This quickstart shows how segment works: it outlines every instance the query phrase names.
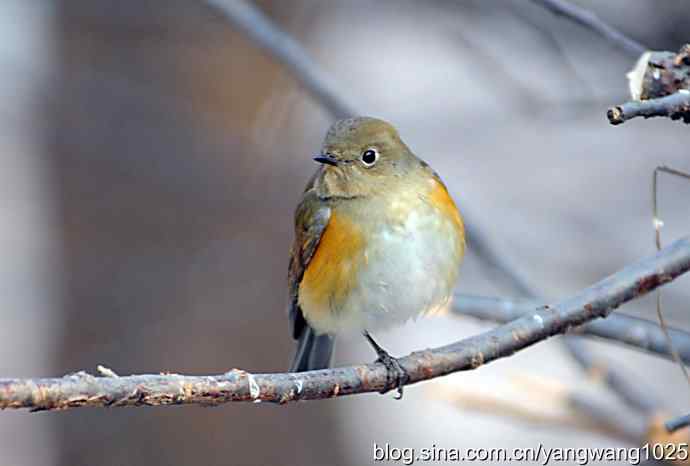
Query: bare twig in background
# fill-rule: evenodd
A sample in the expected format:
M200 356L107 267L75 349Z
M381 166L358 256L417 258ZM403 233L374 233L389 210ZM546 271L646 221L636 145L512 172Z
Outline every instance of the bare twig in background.
M660 173L670 174L686 180L690 180L690 174L664 166L659 166L653 171L652 186L652 210L653 224L655 232L655 245L658 252L662 248L661 233L661 229L663 225L659 212L658 203L658 177ZM675 361L679 366L685 380L690 384L690 379L686 368L679 351L673 343L669 328L665 322L662 311L661 300L661 290L656 290L656 310L659 321ZM674 419L664 424L669 433L673 433L677 430L690 424L690 420L685 417Z
M571 390L567 401L571 409L577 413L584 416L604 433L615 436L632 444L637 446L645 444L646 439L646 435L648 428L648 417L622 410L616 406L612 406L610 402L602 402L597 398L589 397Z
M465 50L471 58L472 68L478 75L477 80L492 93L500 93L500 98L522 112L534 115L536 110L544 106L544 100L541 94L527 83L523 82L506 63L502 58L496 56L469 31L460 28L454 37L454 43L460 48Z
M595 93L590 85L570 59L552 29L543 24L540 17L538 20L535 15L526 13L521 4L512 4L512 13L528 26L530 30L538 34L543 39L543 43L546 48L550 49L553 58L559 62L562 73L562 78L564 89L568 89L569 99L575 97L574 101L584 98L591 98Z
M561 16L597 33L627 53L633 56L638 56L647 50L648 48L631 38L627 36L599 18L596 14L586 9L563 0L532 0L532 2L539 5L548 10L556 15Z
M610 108L607 112L607 116L611 124L616 125L621 124L633 118L640 117L648 118L655 117L668 117L674 120L682 119L686 123L690 123L690 90L680 90L672 95L659 98L639 101L630 101L618 106Z
M611 315L604 320L594 320L570 331L584 335L602 338L610 342L617 342L633 348L653 353L671 359L671 354L663 332L656 322L623 314L617 313ZM459 294L454 297L452 312L460 316L469 316L484 320L489 320L502 323L508 322L521 317L540 307L539 302L528 300L509 300L498 298L463 294ZM668 330L674 345L683 361L690 365L690 334L683 330L671 327Z
M238 370L215 376L147 375L112 377L94 377L82 372L61 378L33 379L0 379L0 408L29 408L35 410L64 409L85 406L142 406L184 404L216 405L231 401L262 401L282 403L297 400L309 400L380 391L388 385L388 373L382 363L371 364L299 373L253 374ZM489 362L511 355L538 342L594 319L606 316L622 304L646 294L690 270L690 237L684 237L652 256L628 267L554 306L548 306L495 329L443 347L415 352L399 360L409 376L409 384L431 379L459 371L474 369Z
M683 179L690 180L690 174L679 170L664 166L655 167L652 180L652 213L653 217L652 219L655 232L655 245L658 251L661 249L661 227L663 226L663 222L660 218L658 204L658 176L660 173L664 173L676 176Z
M644 385L636 381L632 381L621 372L617 367L613 366L600 357L595 358L589 350L585 347L582 340L570 337L565 340L572 357L581 367L585 369L590 376L594 375L603 381L609 389L618 396L618 398L635 411L648 415L658 410L659 402L646 388ZM616 418L612 418L609 422L614 423Z
M255 43L267 51L280 62L291 70L293 76L298 79L307 90L311 93L337 118L342 118L359 115L354 106L339 92L338 88L330 76L317 65L292 36L283 31L274 24L257 8L246 0L207 0L208 4L224 14L227 19L251 39Z
M661 173L667 173L682 178L686 180L690 180L690 174L664 166L660 166L654 170L652 180L652 217L655 234L655 245L658 252L662 248L661 239L661 230L663 223L659 214L658 203L658 175ZM656 296L656 312L663 332L674 360L679 366L686 381L690 384L690 380L687 370L678 350L673 343L668 327L663 316L661 302L661 291L657 289Z

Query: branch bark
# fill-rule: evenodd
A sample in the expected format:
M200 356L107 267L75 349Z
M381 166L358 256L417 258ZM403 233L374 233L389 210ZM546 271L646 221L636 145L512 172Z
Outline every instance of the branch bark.
M618 125L637 117L651 118L652 117L668 117L674 120L682 119L684 123L690 124L690 91L683 89L673 94L664 97L638 101L630 101L618 106L610 108L607 112L607 116L611 124Z
M648 51L640 56L634 68L627 74L632 101L610 108L607 112L607 116L611 124L616 125L621 124L630 119L642 116L646 118L664 116L674 120L681 119L686 123L690 123L690 44L684 44L677 53L666 51Z
M609 342L617 342L632 348L652 353L672 360L665 336L657 323L652 321L622 314L614 314L603 320L593 320L579 327L571 329L572 333L601 338ZM467 316L503 323L511 321L529 313L541 306L537 301L525 300L508 300L497 298L462 294L455 296L452 310L456 315ZM669 328L669 333L678 351L681 358L686 364L690 365L690 334L683 330L676 328Z
M85 406L143 406L189 404L216 405L232 401L260 401L282 403L298 400L310 400L380 391L387 385L386 367L379 363L299 373L253 374L235 369L225 374L212 376L186 376L174 374L147 375L95 377L82 372L59 378L29 379L0 379L0 408L28 408L34 410L64 409ZM459 371L475 369L487 363L513 354L551 336L565 332L570 328L607 315L623 303L637 298L669 282L690 269L690 236L675 242L654 255L628 267L554 306L547 306L490 331L440 348L418 351L400 359L401 364L410 376L408 385Z

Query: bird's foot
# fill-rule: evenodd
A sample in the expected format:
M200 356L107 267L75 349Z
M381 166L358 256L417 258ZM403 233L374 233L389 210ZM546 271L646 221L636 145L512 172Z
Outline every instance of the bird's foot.
M400 363L398 359L384 351L379 353L376 361L381 363L387 368L387 379L386 384L380 393L385 393L393 389L397 389L398 394L394 398L398 400L402 399L403 395L403 387L409 380L409 376Z
M386 384L380 392L382 395L393 389L397 389L398 394L395 399L400 400L403 396L403 388L409 380L409 375L405 369L403 368L398 359L392 356L377 343L373 339L367 331L363 334L377 354L376 362L383 364L387 370Z

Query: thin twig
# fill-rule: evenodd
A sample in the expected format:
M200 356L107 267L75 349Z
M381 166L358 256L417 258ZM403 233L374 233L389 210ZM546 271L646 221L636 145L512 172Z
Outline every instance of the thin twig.
M647 50L648 48L624 34L602 20L594 13L582 7L575 5L564 0L532 0L532 2L543 7L554 14L568 19L582 26L595 32L632 56L637 57Z
M664 97L637 101L630 101L618 106L610 108L607 112L607 117L612 125L618 125L637 117L651 118L652 117L668 117L674 120L682 119L684 123L690 124L690 90L681 89L675 93Z
M663 223L659 215L658 202L658 175L664 172L690 181L690 174L664 166L659 166L653 171L652 186L652 203L653 223L655 234L655 245L658 252L662 248L661 237L661 230ZM661 291L657 289L656 296L656 311L660 324L661 329L664 333L669 348L674 360L679 366L686 381L690 384L690 377L677 348L674 344L668 327L663 316L661 302Z
M253 374L237 369L217 376L139 375L124 377L96 377L83 373L53 379L0 379L0 408L29 408L35 410L65 409L83 406L126 406L192 404L216 405L231 401L261 401L281 403L297 400L309 400L380 391L388 385L386 367L379 363L299 373ZM415 352L399 360L409 376L408 385L463 370L470 370L512 354L547 338L594 319L605 316L624 303L644 295L690 270L690 237L684 237L652 256L626 268L556 305L544 308L487 332L440 348Z
M618 313L611 315L604 320L600 319L591 321L571 331L575 333L604 339L609 342L620 343L629 347L672 359L668 344L664 334L657 323L653 321ZM459 294L454 297L452 310L454 314L502 323L508 322L532 312L542 305L538 302L530 300L513 300L464 294ZM685 363L690 365L690 333L678 328L668 327L669 335L681 358Z
M662 248L661 231L663 223L659 214L658 199L658 178L660 173L664 173L673 175L690 181L690 174L664 166L660 166L655 168L652 179L652 211L653 223L655 234L655 245L658 252ZM674 360L680 368L685 381L690 385L690 377L678 349L674 344L668 327L663 316L661 300L661 289L656 289L656 312L663 332ZM678 418L667 422L665 426L668 432L672 433L682 427L681 423Z
M358 115L353 105L339 92L334 80L320 67L316 64L299 43L290 35L282 30L262 13L259 9L246 0L207 0L207 3L214 7L255 43L265 50L285 66L289 68L293 76L298 79L309 92L337 118L343 118Z

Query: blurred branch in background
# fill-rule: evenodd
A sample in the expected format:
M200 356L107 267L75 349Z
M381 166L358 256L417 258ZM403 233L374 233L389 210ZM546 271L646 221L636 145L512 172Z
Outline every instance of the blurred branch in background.
M502 418L508 418L527 424L561 428L567 427L610 436L634 445L643 445L651 422L647 417L620 409L620 407L598 401L595 393L596 379L592 378L574 386L552 378L538 377L518 373L508 376L509 395L486 391L479 391L470 386L458 386L448 387L435 385L430 392L431 398L441 398L462 409L464 413L471 411L480 412Z
M554 14L568 19L582 26L595 32L627 53L633 56L638 56L648 50L647 47L627 36L599 18L596 14L586 9L563 0L532 0L533 3L537 4L550 11Z
M61 378L45 379L0 379L0 408L29 408L33 410L64 409L85 406L141 406L191 404L216 405L231 401L264 401L282 403L290 401L320 399L370 392L380 392L389 386L389 374L382 363L299 373L253 374L236 369L219 376L185 376L169 374L120 377L110 370L100 370L104 377L95 377L82 372ZM485 364L507 356L569 329L600 317L605 317L622 304L642 296L667 283L690 270L690 237L684 237L652 256L628 267L554 306L547 306L492 330L440 348L415 352L398 360L409 376L409 384L431 379L459 371L475 369Z
M255 43L268 52L281 63L289 68L295 78L336 118L344 118L358 115L355 108L339 91L333 79L315 63L298 42L290 35L276 26L256 7L246 0L207 0L208 4L214 7L226 17L231 23L245 34Z
M429 391L432 398L445 400L462 409L463 414L474 411L516 421L534 426L561 428L568 427L614 438L635 447L658 444L667 445L687 445L690 438L690 430L670 432L662 425L667 413L658 411L642 414L629 411L609 402L602 402L597 394L598 378L594 377L575 385L565 383L553 378L537 377L516 373L509 378L510 391L508 396L492 392L481 392L470 386L440 386L436 385ZM681 458L677 458L681 464L688 464ZM666 461L673 462L674 458L668 457Z

